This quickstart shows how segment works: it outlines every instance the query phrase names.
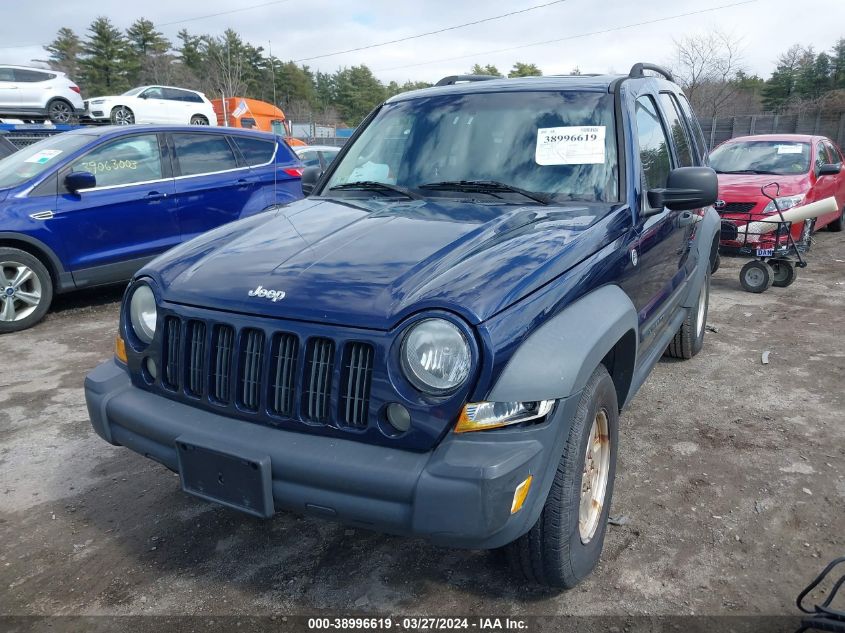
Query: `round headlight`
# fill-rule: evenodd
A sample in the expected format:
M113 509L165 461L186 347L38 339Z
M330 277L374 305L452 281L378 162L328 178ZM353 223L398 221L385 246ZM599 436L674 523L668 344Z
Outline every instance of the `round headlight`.
M140 284L134 291L131 297L129 307L130 324L135 334L142 343L147 344L152 342L156 329L157 313L155 297L150 287L145 284Z
M434 395L444 394L456 390L469 376L471 360L468 343L460 329L450 322L439 318L424 319L410 328L402 344L402 364L405 375L414 386L424 392Z

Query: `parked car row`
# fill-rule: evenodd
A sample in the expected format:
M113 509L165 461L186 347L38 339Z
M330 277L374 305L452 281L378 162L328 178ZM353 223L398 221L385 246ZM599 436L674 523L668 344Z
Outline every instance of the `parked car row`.
M54 293L129 279L142 265L169 248L218 226L302 197L300 161L281 137L245 130L167 126L86 128L55 135L0 160L0 333L25 329L43 318Z

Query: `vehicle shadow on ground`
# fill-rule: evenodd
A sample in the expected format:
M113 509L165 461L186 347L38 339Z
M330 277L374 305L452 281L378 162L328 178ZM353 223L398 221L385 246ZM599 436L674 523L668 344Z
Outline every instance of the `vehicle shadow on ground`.
M509 598L524 603L550 599L558 592L533 588L515 580L501 551L471 551L435 546L422 539L391 536L282 510L269 520L257 519L183 494L177 477L161 466L138 463L141 458L123 452L118 459L108 460L96 469L102 484L81 494L73 503L77 517L82 513L96 542L103 544L96 556L106 558L96 563L118 567L144 568L147 578L188 578L216 587L211 596L240 591L255 597L259 604L277 604L295 610L369 608L413 608L414 600L436 584L454 593L456 602L468 596L490 599ZM152 590L144 580L127 595L148 595ZM88 597L108 608L110 591Z
M120 301L126 288L126 283L121 283L61 294L54 297L49 313L62 313L71 310L96 307Z

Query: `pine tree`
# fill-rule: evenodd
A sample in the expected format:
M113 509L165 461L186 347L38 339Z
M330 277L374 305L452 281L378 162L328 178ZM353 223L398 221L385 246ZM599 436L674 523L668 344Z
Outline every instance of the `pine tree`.
M542 76L542 72L539 67L532 63L515 62L511 70L508 74L508 77L512 78L517 77Z
M127 78L128 62L128 53L126 40L121 32L105 17L99 17L88 27L88 38L83 47L84 56L80 63L80 74L89 95L95 96L120 93L130 86Z
M484 75L501 76L501 74L495 65L487 64L486 66L482 66L479 64L474 64L470 72L475 75Z
M794 45L785 53L780 56L776 69L763 90L763 105L766 110L780 112L796 93L796 89L800 62L806 51L799 45Z
M133 23L126 32L126 37L128 49L127 68L130 83L134 85L157 81L155 77L161 73L160 65L168 66L172 61L168 53L172 46L170 41L160 32L156 30L152 22L141 17Z
M72 80L76 80L79 75L80 54L82 53L82 42L76 33L71 28L61 27L57 33L56 37L49 45L45 46L45 50L50 53L48 61L52 67L59 71L67 73Z
M840 38L833 47L832 58L832 67L831 71L832 77L832 87L835 89L845 89L845 38Z

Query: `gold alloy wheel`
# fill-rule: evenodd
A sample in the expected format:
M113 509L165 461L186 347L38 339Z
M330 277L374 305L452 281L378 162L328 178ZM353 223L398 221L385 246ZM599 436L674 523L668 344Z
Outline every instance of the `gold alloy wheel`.
M595 536L604 505L607 486L610 462L610 438L607 412L602 409L597 412L591 427L590 435L586 450L582 477L579 513L579 530L582 543L587 544Z

